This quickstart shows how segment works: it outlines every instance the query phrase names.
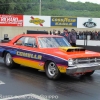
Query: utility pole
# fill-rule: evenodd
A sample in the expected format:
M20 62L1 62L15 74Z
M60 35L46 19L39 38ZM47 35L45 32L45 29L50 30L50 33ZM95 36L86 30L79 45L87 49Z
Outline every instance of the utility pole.
M40 0L39 7L39 14L41 17L41 0Z

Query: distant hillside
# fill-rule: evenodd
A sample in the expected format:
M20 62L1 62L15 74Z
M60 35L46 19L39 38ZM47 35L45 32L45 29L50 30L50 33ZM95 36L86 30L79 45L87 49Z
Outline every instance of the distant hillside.
M87 2L86 3L76 2L69 2L65 0L41 0L42 1L41 5L42 3L42 7L41 14L43 15L58 16L74 16L78 17L76 16L81 17L81 16L84 17L100 17L100 5L98 4L91 3ZM0 13L3 14L20 14L35 15L39 15L39 7L40 3L39 2L40 0L0 0Z

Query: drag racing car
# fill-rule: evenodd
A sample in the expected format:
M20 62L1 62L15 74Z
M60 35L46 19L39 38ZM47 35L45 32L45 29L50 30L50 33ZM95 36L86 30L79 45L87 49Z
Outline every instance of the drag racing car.
M95 52L86 50L84 48L78 47L72 47L64 37L55 35L37 34L20 34L7 43L0 43L0 56L4 58L4 62L7 67L9 68L13 68L18 66L21 65L28 67L34 68L43 71L45 71L46 74L49 79L57 79L61 76L61 72L62 73L70 75L77 75L77 74L89 76L93 74L95 70L99 70L100 68L100 53Z

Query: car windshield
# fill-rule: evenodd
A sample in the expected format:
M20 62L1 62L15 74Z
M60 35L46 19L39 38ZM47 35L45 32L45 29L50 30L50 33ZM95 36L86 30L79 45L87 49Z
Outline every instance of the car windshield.
M52 48L61 47L65 47L68 46L66 47L71 46L67 40L63 37L39 37L38 40L40 48Z

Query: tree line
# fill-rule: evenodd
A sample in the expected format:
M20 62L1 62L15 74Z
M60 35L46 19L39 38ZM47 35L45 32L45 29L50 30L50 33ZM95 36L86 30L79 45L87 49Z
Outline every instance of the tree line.
M91 3L87 2L86 3L78 2L69 2L66 0L41 0L42 1L41 4L41 13L42 15L53 16L68 16L83 17L100 17L100 12L99 14L100 9L100 5L98 4ZM32 15L39 15L40 0L4 0L0 0L0 14L17 14Z

